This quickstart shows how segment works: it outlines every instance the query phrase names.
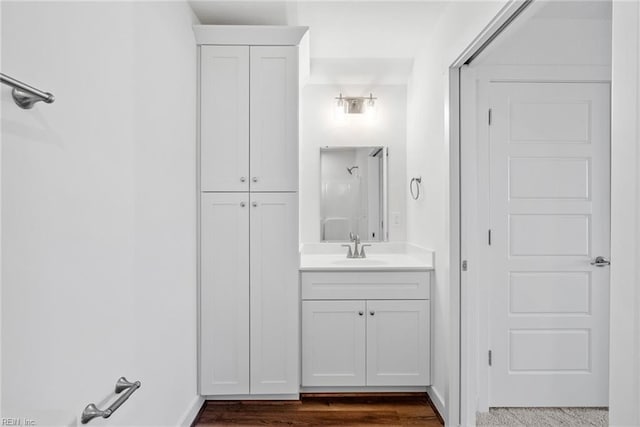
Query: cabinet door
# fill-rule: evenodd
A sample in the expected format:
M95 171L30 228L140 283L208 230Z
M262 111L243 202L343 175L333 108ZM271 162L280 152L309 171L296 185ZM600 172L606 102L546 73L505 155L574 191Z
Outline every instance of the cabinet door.
M298 239L298 214L297 193L250 194L251 205L250 220L251 261L250 286L251 316L251 394L299 393L299 352Z
M249 46L202 46L200 53L200 161L201 191L248 191L249 185Z
M365 341L366 319L365 311L366 307L364 301L337 301L302 301L302 308L302 386L365 386Z
M249 394L249 206L247 194L222 193L202 194L201 205L200 278L200 391L202 395L229 394Z
M298 183L298 56L297 46L263 46L255 47L251 46L251 65L250 128L251 148L250 159L251 191L297 191Z
M430 381L429 358L429 300L383 300L379 301L367 301L367 386L398 386L429 385Z

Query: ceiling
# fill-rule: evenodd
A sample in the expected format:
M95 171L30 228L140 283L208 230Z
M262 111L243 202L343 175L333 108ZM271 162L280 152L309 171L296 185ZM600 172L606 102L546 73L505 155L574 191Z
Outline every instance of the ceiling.
M365 84L406 84L411 71L414 57L418 48L423 45L450 2L456 0L404 0L392 1L350 0L340 1L324 0L254 1L236 0L219 1L213 0L188 0L201 24L252 25L283 25L308 26L310 30L311 83L344 85ZM611 19L611 0L562 0L546 1L535 1L528 16L534 19ZM513 25L510 32L517 31L518 25Z
M358 84L405 84L411 70L414 54L428 36L446 7L446 2L429 0L418 1L224 1L190 0L190 4L202 24L297 25L310 27L310 53L312 60L311 83Z

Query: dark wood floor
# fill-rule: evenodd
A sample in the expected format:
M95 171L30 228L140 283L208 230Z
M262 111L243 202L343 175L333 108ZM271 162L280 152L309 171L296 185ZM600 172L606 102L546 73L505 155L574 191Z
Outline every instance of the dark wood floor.
M427 396L421 393L412 394L339 396L335 395L303 395L300 401L244 401L224 402L208 401L194 423L195 426L261 426L265 425L316 426L417 426L440 427L443 423L433 408Z

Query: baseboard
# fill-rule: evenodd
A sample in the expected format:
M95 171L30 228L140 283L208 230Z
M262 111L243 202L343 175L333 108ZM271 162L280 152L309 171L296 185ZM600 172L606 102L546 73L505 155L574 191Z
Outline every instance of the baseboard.
M387 398L410 397L416 398L417 397L425 397L426 391L421 392L319 392L301 393L301 401L305 398L374 398L372 399L381 398Z
M403 387L397 386L363 386L359 387L355 386L354 387L346 386L316 386L312 387L308 386L306 387L301 387L301 393L377 393L382 393L386 392L391 393L397 393L426 392L427 387L423 386L407 386Z
M261 401L259 400L272 401L299 400L299 392L294 394L257 394L235 395L210 395L204 396L204 399L210 401Z
M181 427L191 427L199 414L202 408L203 408L204 400L201 396L196 396L191 404L182 416L178 425Z
M446 407L442 398L436 389L431 386L427 387L427 393L443 421L447 426L447 414Z

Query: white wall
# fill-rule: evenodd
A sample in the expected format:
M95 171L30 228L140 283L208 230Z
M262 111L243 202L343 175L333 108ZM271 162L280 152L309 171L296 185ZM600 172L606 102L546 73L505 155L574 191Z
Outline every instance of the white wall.
M320 146L389 146L388 168L389 174L388 185L389 207L389 241L404 241L406 237L405 215L407 182L405 173L406 167L406 85L356 86L308 85L302 90L300 138L300 229L301 243L320 242ZM346 117L345 123L337 124L334 115L335 98L340 92L345 96L369 96L370 92L377 98L375 122L369 123L362 115L353 115ZM399 214L400 224L395 226L391 219L394 212Z
M575 2L564 5L563 10L567 17L556 16L548 17L545 11L557 8L560 3L547 2L543 1L532 6L488 47L486 51L475 60L473 65L515 65L519 66L532 65L540 66L547 65L594 65L609 66L611 62L611 30L610 5L604 2L595 3ZM581 18L570 15L586 7L593 8L594 16ZM594 15L601 12L600 16Z
M39 104L32 110L22 110L13 104L8 87L2 86L2 326L2 408L4 417L31 417L39 425L72 424L87 403L108 404L116 378L122 375L143 385L109 420L94 420L95 425L177 425L196 397L195 162L195 100L196 50L191 28L194 17L186 3L2 2L2 71L57 95L52 105Z
M449 236L449 151L447 107L448 103L448 68L508 1L479 1L475 2L457 2L449 4L433 32L418 53L407 89L407 169L406 182L413 176L422 176L423 195L417 202L407 197L407 241L435 250L436 255L435 280L432 286L432 382L431 395L439 406L443 416L455 423L458 417L458 407L449 404L450 374L459 367L448 365L453 358L452 348L456 344L450 341L450 293Z
M612 237L611 242L611 276L610 365L610 426L640 425L640 325L640 293L637 288L640 281L640 202L640 102L640 2L635 2L613 1L612 101L611 202Z
M196 48L191 25L197 20L185 2L134 3L134 67L135 77L134 110L134 296L137 351L133 374L146 379L145 385L151 393L136 406L137 422L151 425L176 424L196 398L197 373L196 350L197 335L196 264L196 139L195 135L196 99Z

